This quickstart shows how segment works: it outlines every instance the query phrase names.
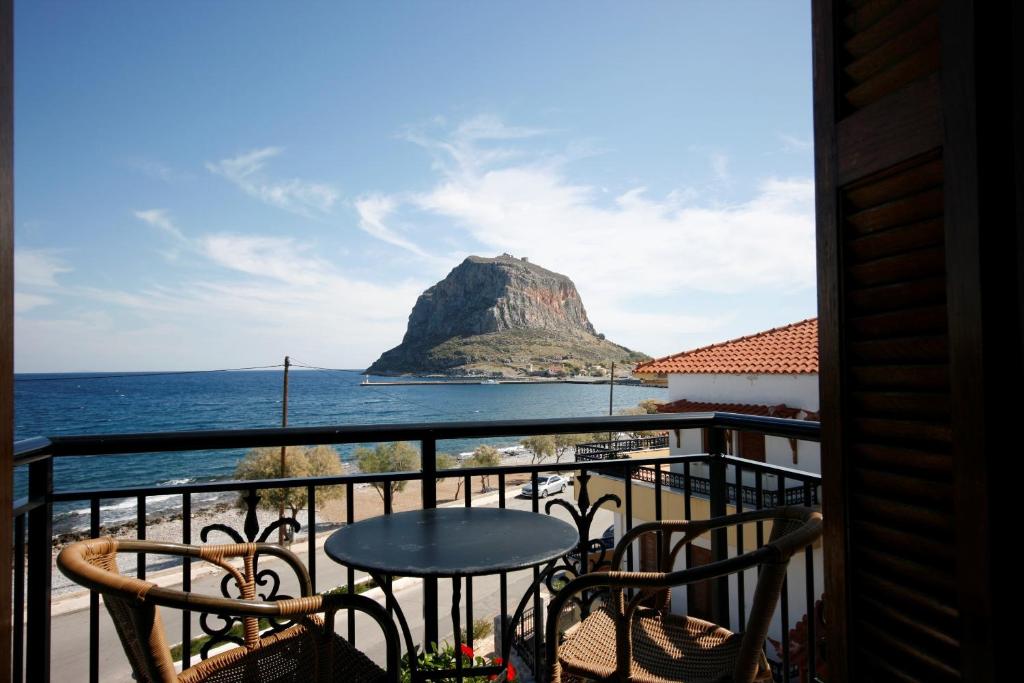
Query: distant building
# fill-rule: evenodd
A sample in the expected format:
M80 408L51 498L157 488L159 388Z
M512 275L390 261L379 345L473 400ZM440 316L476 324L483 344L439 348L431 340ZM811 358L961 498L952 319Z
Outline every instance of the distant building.
M659 412L727 412L795 419L818 420L818 322L816 318L642 363L632 373L639 378L660 378L668 385L668 402L659 407ZM743 458L820 474L820 444L733 430L726 432L726 453ZM672 612L709 615L711 594L705 583L672 592ZM664 510L690 509L694 519L710 517L709 501L696 488L686 509L684 492L669 482L662 489ZM655 490L652 482L632 480L633 525L655 520ZM709 435L701 429L671 431L668 444L672 455L707 453ZM621 477L593 476L588 489L591 500L611 492L624 501L625 483ZM689 550L689 560L681 556L674 569L703 564L712 560L708 539L698 539ZM634 551L639 571L655 571L656 550L651 536L637 543ZM792 623L806 612L806 596L800 591L789 591L788 602ZM821 543L814 547L814 587L819 594L824 585ZM607 506L615 515L615 539L621 538L626 529L626 520L619 507ZM690 464L689 472L694 481L709 479L707 464ZM739 620L736 585L730 580L731 607L735 624ZM770 629L770 637L781 639L781 614L777 610ZM803 563L794 563L790 580L803 582ZM763 476L765 490L775 491L779 485L774 475ZM740 486L747 488L755 486L755 474L745 471ZM753 595L755 572L744 578L747 595ZM730 484L737 485L734 472L726 476ZM729 555L737 555L737 549L730 540ZM684 466L674 465L671 470L682 474ZM726 510L732 514L736 509L731 503Z
M785 326L642 363L633 371L636 377L663 376L668 387L668 402L659 407L659 412L728 412L798 419L818 420L818 327L816 317ZM818 443L799 443L786 439L750 433L732 433L727 435L727 453L754 460L790 467L820 474L820 451ZM701 430L682 430L670 441L672 454L707 452Z

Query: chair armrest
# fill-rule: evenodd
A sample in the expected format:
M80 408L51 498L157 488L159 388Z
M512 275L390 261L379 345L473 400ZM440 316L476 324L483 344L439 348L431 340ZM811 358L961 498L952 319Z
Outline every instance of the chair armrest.
M300 595L309 596L313 594L312 583L308 570L299 557L291 551L275 544L259 543L247 543L192 545L169 542L135 541L117 541L118 551L139 552L197 558L222 567L223 560L251 556L269 555L281 560L293 570L299 583Z
M153 587L146 593L146 599L157 605L183 609L189 609L227 616L247 618L283 618L302 621L308 627L313 624L307 617L324 613L323 633L328 634L334 631L335 616L338 611L348 609L364 612L377 622L385 637L388 681L398 681L400 654L400 642L397 628L384 607L366 596L335 593L320 594L274 601L253 601L209 596L183 592L178 590Z
M663 532L671 533L693 531L700 523L686 520L670 521L661 521L644 523L636 526L629 530L615 545L611 562L611 571L618 571L621 566L621 562L631 543L646 533ZM699 536L700 531L696 531Z

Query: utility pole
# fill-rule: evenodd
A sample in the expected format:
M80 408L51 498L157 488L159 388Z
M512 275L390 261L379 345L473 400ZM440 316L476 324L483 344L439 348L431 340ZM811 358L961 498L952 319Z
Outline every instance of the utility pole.
M288 378L290 363L289 357L285 355L284 362L283 385L282 414L282 427L287 427L288 411ZM280 453L280 476L282 479L286 477L286 446L282 445ZM284 518L285 510L284 494L280 498L279 515L279 520ZM279 544L283 546L285 543L285 525L279 526Z
M615 364L612 360L611 365L610 379L609 386L609 416L613 416L613 402L615 373ZM609 432L609 442L613 441L614 437L612 432Z
M609 416L613 416L613 405L614 383L615 377L614 373L615 369L615 364L612 360L611 365L610 381L609 390Z

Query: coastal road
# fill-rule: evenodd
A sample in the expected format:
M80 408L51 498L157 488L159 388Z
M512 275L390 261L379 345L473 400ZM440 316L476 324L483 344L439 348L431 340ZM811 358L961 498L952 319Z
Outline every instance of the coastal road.
M54 615L52 622L51 676L54 681L88 681L89 613L86 609ZM116 683L133 681L131 671L108 613L101 607L99 660L100 680ZM396 599L407 617L415 644L422 643L422 592L420 580L405 579L396 592ZM500 612L500 584L497 575L473 579L473 617L491 619ZM377 661L382 661L384 652L383 639L375 622L360 614L356 621L356 645ZM326 557L321 546L317 551L317 587L321 592L346 583L346 570ZM450 615L452 581L443 579L439 582L439 629L442 640L454 641ZM508 613L512 612L532 582L533 572L528 570L508 574ZM163 609L162 614L169 642L180 641L182 615L180 611ZM220 574L193 579L193 592L219 595ZM280 569L284 594L297 595L297 584L284 564L266 561L260 567ZM596 516L590 535L597 538L613 522L612 512L602 510ZM506 489L506 504L509 508L531 510L531 500L515 497L519 486ZM478 493L477 505L497 507L497 494L480 497ZM192 614L192 638L202 634L197 615ZM556 505L551 513L572 523L567 511ZM341 615L337 630L347 636L347 620ZM556 497L572 502L572 488ZM371 597L381 596L380 590L367 593ZM211 626L220 625L216 619L211 619ZM468 597L463 589L463 605ZM305 562L305 552L299 554ZM541 512L545 501L541 500Z

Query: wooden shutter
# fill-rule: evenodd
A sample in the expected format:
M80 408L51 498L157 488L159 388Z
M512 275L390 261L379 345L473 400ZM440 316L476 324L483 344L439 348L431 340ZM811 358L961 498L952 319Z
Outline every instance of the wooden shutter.
M994 400L999 391L1020 383L1019 217L1014 229L1013 192L1020 193L1020 165L1014 172L1009 94L1021 81L1002 74L989 103L1006 100L1006 110L978 106L976 75L985 65L994 66L1000 43L980 40L979 25L1002 30L1004 52L1011 44L1010 7L953 0L815 0L813 9L823 475L830 680L950 681L991 679L992 669L988 458L983 439L993 416L1005 409ZM1002 255L980 228L986 158L992 165L991 206L999 205L1011 235ZM999 288L1010 288L1010 344L996 338ZM1004 138L1000 149L982 118L985 114ZM978 145L988 135L993 144L982 158ZM999 361L1016 379L999 379ZM1009 354L981 353L1007 347Z
M742 431L738 431L739 437L738 436L739 445L739 456L743 458L760 462L765 462L766 458L765 449L765 436L761 433Z
M712 586L710 581L703 581L686 585L687 595L687 614L700 618L708 620L712 619ZM712 560L711 550L691 544L686 547L687 567L695 567L709 564Z

